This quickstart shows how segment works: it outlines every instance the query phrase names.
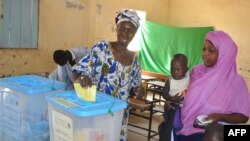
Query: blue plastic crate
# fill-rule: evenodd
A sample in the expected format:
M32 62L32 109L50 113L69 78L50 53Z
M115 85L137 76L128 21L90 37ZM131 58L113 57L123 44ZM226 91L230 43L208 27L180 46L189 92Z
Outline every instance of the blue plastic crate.
M0 86L2 87L11 89L11 90L25 94L33 94L44 93L53 91L61 89L64 89L66 86L66 84L61 82L49 79L44 77L33 75L24 75L20 76L16 76L3 78L0 79Z
M49 140L49 124L46 118L47 116L47 103L45 99L45 96L55 91L60 90L64 90L66 84L43 77L34 75L24 75L20 76L16 76L3 78L0 79L1 107L1 115L0 122L2 129L2 134L0 134L0 140L7 141L32 141L34 140L45 141Z
M97 91L96 97L96 101L94 102L85 101L77 97L77 96L74 90L70 90L68 91L58 92L54 92L53 94L46 96L46 100L48 101L49 109L50 136L50 141L54 141L60 139L58 138L72 140L74 141L93 140L101 139L109 141L118 141L119 139L123 116L124 110L127 106L127 102L125 101Z
M2 93L0 93L0 141L4 140L3 139L3 128L2 125L3 127L2 114Z

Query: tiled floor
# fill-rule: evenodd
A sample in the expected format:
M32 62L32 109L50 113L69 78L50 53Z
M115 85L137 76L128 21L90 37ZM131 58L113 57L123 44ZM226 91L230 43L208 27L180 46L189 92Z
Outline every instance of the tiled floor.
M128 126L128 141L147 141L147 136L148 132L144 130L130 126ZM148 120L132 115L130 115L129 120L130 123L136 123L136 124L144 127L148 127ZM163 119L162 113L156 113L153 115L153 119L152 128L154 131L158 131L158 126L161 122ZM159 136L157 135L150 139L150 141L159 141ZM148 114L148 111L145 111L141 113L144 114ZM149 97L148 95L148 99L151 99L150 95ZM136 111L139 112L141 111Z
M128 141L147 141L147 136L148 132L144 130L130 126L128 126ZM133 123L137 123L136 124L144 127L148 127L148 120L138 117L137 117L133 115L131 115L129 119L129 122ZM158 113L156 114L154 114L152 126L152 128L154 131L158 131L158 126L162 120L162 114ZM154 136L154 137L149 140L151 141L158 141L159 139L158 135Z

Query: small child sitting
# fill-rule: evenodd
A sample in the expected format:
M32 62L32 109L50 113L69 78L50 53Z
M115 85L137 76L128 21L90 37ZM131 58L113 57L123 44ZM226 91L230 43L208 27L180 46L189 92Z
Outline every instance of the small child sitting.
M183 54L175 54L172 60L171 61L171 77L166 81L162 96L166 101L164 105L164 121L159 125L158 129L159 131L160 141L171 141L171 135L173 127L173 124L175 112L175 107L177 106L181 106L181 105L183 101L185 92L189 82L189 75L187 63L187 57Z

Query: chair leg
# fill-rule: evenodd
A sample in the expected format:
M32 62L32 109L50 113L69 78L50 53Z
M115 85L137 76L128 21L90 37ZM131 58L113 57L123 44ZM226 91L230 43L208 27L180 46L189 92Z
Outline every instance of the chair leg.
M149 114L147 116L142 114L136 113L134 113L130 108L130 115L134 115L148 120L148 128L142 127L144 126L139 126L134 124L128 123L128 125L138 128L139 128L148 132L147 135L147 140L150 141L150 137L151 138L155 136L159 134L157 133L159 132L152 130L153 116L154 112L155 114L154 108L154 104L158 102L160 100L157 100L153 101L143 101L145 102L144 105L139 105L143 107L144 106L146 106L146 109L145 107L143 108L149 111ZM134 106L132 105L131 105L132 107ZM139 107L138 109L140 109Z
M148 91L146 87L145 94L145 99L147 99L147 95Z
M153 104L151 104L150 109L149 123L149 126L148 131L149 129L148 134L148 141L150 141L151 135L152 122L153 112Z

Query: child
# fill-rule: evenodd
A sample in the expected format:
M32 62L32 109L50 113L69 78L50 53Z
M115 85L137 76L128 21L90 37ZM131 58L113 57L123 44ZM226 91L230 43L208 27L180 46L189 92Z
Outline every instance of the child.
M159 130L160 141L169 141L171 140L171 136L175 112L175 107L181 105L182 102L184 97L184 94L188 85L189 81L189 74L187 64L187 57L183 54L175 54L172 60L171 61L171 77L166 81L162 96L166 101L164 107L164 121L160 124L158 128Z

